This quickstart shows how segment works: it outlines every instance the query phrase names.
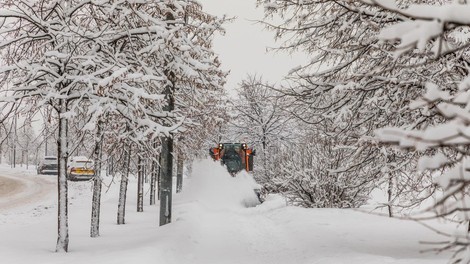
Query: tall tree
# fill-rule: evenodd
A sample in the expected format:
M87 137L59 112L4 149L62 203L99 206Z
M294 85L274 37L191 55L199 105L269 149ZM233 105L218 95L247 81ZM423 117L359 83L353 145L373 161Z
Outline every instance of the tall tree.
M51 104L59 115L59 141L58 154L60 159L59 194L59 228L58 251L67 251L68 247L67 202L66 164L68 153L68 122L79 113L85 113L85 123L80 129L93 131L100 116L105 113L117 115L126 120L129 131L118 136L133 143L146 139L150 142L162 134L169 135L188 121L183 115L163 109L166 104L163 89L177 83L179 88L186 91L196 89L221 89L225 75L220 70L217 58L210 48L211 35L219 29L223 20L204 13L199 4L186 1L122 1L118 3L111 1L80 1L70 0L59 4L43 0L29 1L7 1L1 3L1 15L6 25L1 32L3 41L0 45L5 63L0 71L10 85L5 86L2 102L29 103L28 109L32 111L45 104ZM169 13L176 19L165 21ZM198 27L202 24L212 25L209 27Z
M121 176L120 186L119 197L118 206L117 219L117 223L118 225L123 224L125 224L125 212L127 196L127 191L129 178L130 168L131 158L132 144L129 143L126 147L125 152L125 156L124 164L123 169L124 167L124 172Z
M178 149L177 152L177 160L176 173L177 179L176 188L176 192L179 193L182 191L183 185L183 179L184 161L184 156L182 152L183 151L182 149Z
M101 205L102 177L101 173L102 167L102 156L103 134L103 129L104 123L102 120L98 120L95 137L95 143L93 155L94 165L95 174L93 178L93 186L92 207L91 220L90 237L98 237L100 234L99 229Z
M421 154L417 152L404 154L399 152L388 156L394 150L383 151L384 147L379 145L373 137L374 130L387 125L423 127L433 123L433 114L408 108L409 98L416 98L423 90L423 84L431 79L444 83L458 77L461 73L445 68L446 62L436 60L427 65L418 65L424 58L420 55L396 58L391 56L387 46L379 45L376 36L382 28L404 20L401 15L369 4L364 1L317 1L313 0L301 1L275 0L265 1L259 0L259 4L264 6L266 15L265 25L275 32L277 39L287 39L279 49L289 51L304 51L312 57L311 62L301 67L292 70L289 76L290 86L285 88L284 93L294 99L291 113L306 124L312 126L323 135L334 139L335 151L341 151L343 159L337 163L332 159L324 162L337 164L336 172L363 179L365 188L388 183L391 176L398 181L405 181L403 171L412 171L417 159ZM268 19L276 14L281 18L281 23L275 24ZM409 186L421 185L421 181L414 181ZM400 1L400 5L406 5L411 1ZM382 172L383 167L387 167L387 174ZM420 175L415 179L420 179L426 175Z
M138 181L137 192L137 212L143 212L144 187L144 163L141 151L140 150L137 156L137 177Z
M263 81L261 77L249 76L242 81L237 91L238 95L238 99L233 101L232 125L231 126L233 136L243 141L248 140L250 144L258 148L256 160L262 161L257 163L257 172L259 172L258 179L267 184L271 180L272 162L267 160L274 155L269 148L281 145L285 142L287 142L293 133L288 130L293 117L285 111L286 105L284 105L285 99L280 97L281 93L277 92L274 86Z
M89 18L80 15L83 9L83 5L78 5L73 1L64 1L60 3L40 0L33 1L5 1L0 4L0 16L3 20L4 26L0 33L3 41L0 46L5 64L0 71L9 85L4 87L3 102L18 102L28 110L32 112L37 111L38 107L48 104L57 112L59 123L58 149L59 163L58 190L58 235L56 251L68 251L67 188L66 172L68 153L68 120L75 114L78 104L71 104L88 98L91 88L82 77L89 72L89 66L82 63L91 57L97 46L93 39L84 37L87 33Z
M150 205L154 205L156 204L156 200L157 188L159 185L159 165L159 158L160 154L157 155L151 159L151 166L150 193ZM156 145L154 142L154 147L156 147Z
M468 96L470 85L469 70L470 56L470 39L466 33L470 31L470 22L467 16L458 15L470 12L470 5L465 1L456 1L439 5L416 4L405 7L392 3L385 3L377 1L366 2L373 6L396 14L402 18L398 23L382 29L378 36L396 56L404 60L409 60L419 54L423 59L410 66L415 68L426 67L433 70L436 61L445 63L446 67L443 71L455 71L453 77L444 81L432 78L424 84L425 92L419 97L410 99L410 108L419 109L433 114L434 124L425 127L407 126L388 128L383 128L377 131L377 135L383 142L396 144L403 148L410 149L426 150L430 154L421 158L418 164L418 170L434 172L436 178L435 181L445 192L436 200L432 212L436 218L451 217L462 223L466 223L470 220L468 204L469 169L468 162L469 156L468 147L470 143L468 137L470 100ZM468 249L470 242L468 235L460 232L455 232L447 235L450 239L437 251L452 250L452 263L468 263L470 258Z

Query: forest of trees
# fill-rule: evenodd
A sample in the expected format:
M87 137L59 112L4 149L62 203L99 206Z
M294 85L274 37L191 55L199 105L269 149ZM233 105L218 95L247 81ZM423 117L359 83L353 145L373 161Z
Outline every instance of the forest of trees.
M468 187L470 183L469 149L470 27L470 5L465 1L399 0L324 1L256 0L266 15L260 21L281 43L277 50L283 52L301 52L308 56L310 63L291 70L282 83L270 83L261 76L249 75L238 85L236 99L229 98L224 89L226 74L212 48L213 35L223 33L223 24L228 20L206 13L198 2L185 0L137 1L22 0L0 2L1 96L0 157L13 164L35 164L41 156L49 154L59 156L59 229L57 251L68 251L67 194L66 163L69 156L80 154L94 159L98 172L103 168L120 179L120 196L116 223L124 224L128 175L138 175L140 191L145 174L151 178L151 205L160 199L160 225L171 222L171 190L173 174L178 176L177 190L181 191L183 167L189 168L193 159L206 157L208 148L221 141L244 141L257 149L254 177L263 187L263 192L283 194L291 205L320 208L357 208L367 203L373 190L382 189L389 199L383 206L390 216L410 217L409 212L431 196L436 201L428 211L436 218L452 218L458 226L469 226ZM467 262L470 240L468 234L455 233L436 250L454 250L453 263ZM93 179L93 205L91 237L99 236L99 210L102 181L99 173ZM143 210L140 198L137 210Z

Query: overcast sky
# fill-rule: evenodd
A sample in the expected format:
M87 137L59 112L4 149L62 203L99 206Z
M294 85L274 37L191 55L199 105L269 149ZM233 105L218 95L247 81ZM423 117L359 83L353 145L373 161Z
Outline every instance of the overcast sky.
M265 51L267 47L274 47L278 44L274 43L273 33L265 30L261 25L255 23L254 20L262 19L263 15L263 8L256 8L256 0L197 0L202 4L205 11L211 14L221 16L225 14L231 17L235 16L237 19L233 22L225 25L226 35L222 36L219 35L215 38L214 47L215 52L219 54L223 69L231 71L227 81L226 87L230 94L234 94L233 89L249 74L255 74L262 75L265 80L279 83L289 70L301 64L305 61L304 57L299 55L293 56Z

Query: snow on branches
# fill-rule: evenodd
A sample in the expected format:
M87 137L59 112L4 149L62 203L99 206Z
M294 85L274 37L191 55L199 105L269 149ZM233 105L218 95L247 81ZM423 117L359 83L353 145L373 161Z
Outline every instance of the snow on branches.
M215 55L210 49L210 40L214 31L220 30L222 20L203 13L197 4L192 4L185 1L139 1L124 1L117 3L110 1L68 1L67 7L41 1L29 1L3 2L0 17L4 19L6 25L1 33L4 40L0 44L5 62L0 71L8 78L10 88L3 91L4 101L12 102L24 98L30 98L39 105L48 104L56 105L54 100L61 99L69 100L66 117L72 119L76 113L75 108L81 105L76 100L86 100L90 106L89 113L91 117L84 129L93 129L97 117L105 113L117 113L137 128L132 132L141 134L138 138L149 136L155 137L162 133L166 134L177 129L185 120L181 113L177 116L164 110L165 99L163 92L165 85L173 85L179 89L221 89L226 75L219 70L219 64ZM172 119L172 125L166 126L161 123L161 119ZM165 16L169 13L174 14L174 19L170 21ZM200 29L199 25L208 25Z
M436 217L458 216L460 221L465 223L470 220L468 200L468 187L470 183L470 170L468 162L470 139L469 57L469 42L460 36L468 32L470 25L468 14L470 10L470 5L456 1L439 5L411 5L407 7L398 7L390 5L384 5L385 1L362 1L401 16L402 20L395 24L384 28L378 36L387 43L392 44L397 56L407 59L432 53L433 57L419 62L423 65L430 66L435 61L439 60L446 64L440 69L447 70L452 69L456 72L460 72L461 76L456 75L445 83L431 77L424 85L426 89L420 98L411 102L410 107L433 114L433 123L423 127L412 126L384 128L377 130L376 135L383 142L397 144L404 148L413 148L434 153L433 155L422 157L418 164L421 171L443 171L442 175L436 172L435 183L442 187L445 192L437 200L434 206ZM468 263L469 256L467 248L470 244L467 234L460 234L456 232L453 236L455 240L450 242L445 248L453 248L456 252L453 259L454 263Z
M43 107L50 106L55 109L59 122L59 150L60 184L66 204L66 192L65 165L68 155L68 124L74 124L79 132L96 131L101 123L118 140L149 143L153 145L157 137L177 133L196 122L192 119L202 107L192 101L205 102L221 93L226 74L220 70L220 63L211 48L212 37L215 32L222 31L221 25L226 20L205 13L200 4L192 1L178 0L153 1L147 0L125 0L121 1L101 0L80 1L76 0L57 1L39 0L27 0L12 1L8 0L0 2L0 50L1 54L0 75L2 86L0 92L1 107L16 104L33 116ZM68 235L64 234L58 247L58 251L67 251ZM67 224L62 222L60 230L66 231ZM167 106L176 102L176 108ZM179 96L175 99L176 90Z

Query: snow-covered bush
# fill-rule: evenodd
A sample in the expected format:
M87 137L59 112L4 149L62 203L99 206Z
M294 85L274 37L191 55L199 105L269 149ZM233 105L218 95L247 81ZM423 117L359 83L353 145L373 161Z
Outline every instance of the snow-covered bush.
M282 149L283 155L276 156L275 165L275 169L269 173L273 174L270 181L266 183L266 187L271 189L270 192L279 192L286 196L291 204L305 207L328 208L356 208L366 203L369 197L368 196L374 185L375 178L368 179L363 177L361 168L354 170L341 171L336 169L342 166L344 159L344 152L336 150L331 141L327 138L317 135L309 138L301 144L293 144L288 147Z

